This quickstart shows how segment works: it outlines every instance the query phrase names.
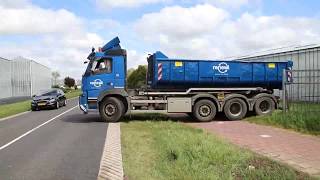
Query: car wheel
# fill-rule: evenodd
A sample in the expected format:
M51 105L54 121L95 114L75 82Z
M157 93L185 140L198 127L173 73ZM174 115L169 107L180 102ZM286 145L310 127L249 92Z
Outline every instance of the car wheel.
M54 108L58 109L60 108L60 107L58 100L56 103L56 107Z
M67 100L65 98L63 105L64 106L66 106L67 102Z

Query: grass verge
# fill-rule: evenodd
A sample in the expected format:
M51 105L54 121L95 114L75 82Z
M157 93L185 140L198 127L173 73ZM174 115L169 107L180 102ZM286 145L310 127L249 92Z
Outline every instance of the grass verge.
M0 105L0 118L4 118L10 116L30 110L30 101L28 100L26 101L18 102L10 104Z
M0 118L4 118L10 116L27 111L29 111L31 107L30 106L30 100L26 100L28 101L23 101L10 104L0 105ZM81 94L81 90L71 90L65 94L67 98L68 99L79 96Z
M266 125L270 125L283 128L290 129L300 132L315 135L320 135L320 105L318 104L296 104L298 103L290 105L290 110L286 113L281 112L283 111L275 111L272 115L266 116L255 116L247 118L248 121L254 123Z
M81 89L73 90L74 89L67 91L65 94L66 98L68 99L80 96L81 92Z
M199 129L195 129L176 122L166 121L130 121L121 123L121 133L123 160L125 175L130 179L191 179L311 179L308 175L296 171L289 167L239 148L224 141L211 134L206 133Z

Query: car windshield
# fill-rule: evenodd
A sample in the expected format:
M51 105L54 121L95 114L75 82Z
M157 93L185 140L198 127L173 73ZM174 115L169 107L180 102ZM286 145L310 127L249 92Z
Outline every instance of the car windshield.
M57 90L48 90L40 92L37 96L52 96L57 94Z

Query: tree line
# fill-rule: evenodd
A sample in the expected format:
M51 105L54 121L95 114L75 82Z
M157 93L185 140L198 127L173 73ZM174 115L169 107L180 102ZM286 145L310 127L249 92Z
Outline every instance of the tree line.
M145 65L139 65L138 68L134 69L135 68L130 68L127 72L127 88L133 89L140 88L146 85L146 80L147 66ZM69 88L75 87L76 89L76 82L74 78L68 76L64 78L64 85ZM58 78L60 77L60 73L58 71L54 71L53 73L52 71L53 87L59 87L58 82Z

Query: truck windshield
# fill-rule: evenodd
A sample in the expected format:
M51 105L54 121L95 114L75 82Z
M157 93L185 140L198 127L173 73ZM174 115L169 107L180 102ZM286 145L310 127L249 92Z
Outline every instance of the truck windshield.
M96 74L99 73L111 73L112 71L112 60L110 59L100 59L102 60L94 61L91 68L91 71Z

